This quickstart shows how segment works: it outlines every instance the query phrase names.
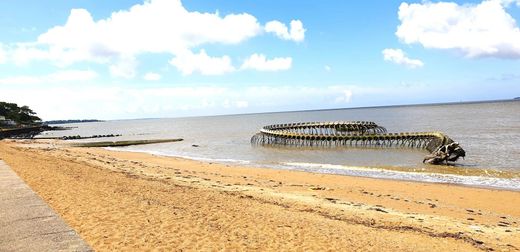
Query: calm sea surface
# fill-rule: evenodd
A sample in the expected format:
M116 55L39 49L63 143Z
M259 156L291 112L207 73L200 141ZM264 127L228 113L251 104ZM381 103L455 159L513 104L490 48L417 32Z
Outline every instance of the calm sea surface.
M224 163L237 163L253 167L268 167L278 169L291 169L315 172L409 180L460 184L520 190L520 101L395 107L366 108L316 111L238 115L164 119L123 120L92 123L70 124L65 126L78 127L71 130L46 132L44 136L119 134L124 136L113 138L88 140L90 141L111 140L183 138L181 142L124 147L116 150L146 152L161 155L173 156ZM263 125L309 121L373 121L392 132L441 131L460 143L467 153L466 160L460 160L456 166L442 166L424 165L422 161L427 152L423 150L404 148L332 148L256 147L250 145L250 139Z

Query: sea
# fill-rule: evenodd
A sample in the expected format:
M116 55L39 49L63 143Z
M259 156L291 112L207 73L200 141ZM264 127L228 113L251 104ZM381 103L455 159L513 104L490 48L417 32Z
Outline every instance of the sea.
M236 164L254 169L263 168L294 170L316 173L321 173L400 180L442 183L520 191L520 101L516 100L503 101L375 107L231 115L176 118L117 120L86 123L64 124L59 126L71 127L71 130L45 132L40 136L49 137L78 135L85 136L115 134L122 134L118 137L77 140L78 141L98 141L183 138L181 142L141 145L107 149L121 151L142 152L165 156L171 156L217 163ZM429 153L422 149L390 147L305 147L283 146L255 146L250 143L251 138L264 125L316 121L372 121L386 128L388 132L412 132L441 131L460 144L466 152L466 157L449 166L423 164L422 159Z

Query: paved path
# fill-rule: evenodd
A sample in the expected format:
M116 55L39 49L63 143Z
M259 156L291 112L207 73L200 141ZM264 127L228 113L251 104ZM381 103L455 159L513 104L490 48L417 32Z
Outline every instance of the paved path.
M60 216L53 211L10 167L0 160L0 251L93 251L79 236L75 231L62 220Z

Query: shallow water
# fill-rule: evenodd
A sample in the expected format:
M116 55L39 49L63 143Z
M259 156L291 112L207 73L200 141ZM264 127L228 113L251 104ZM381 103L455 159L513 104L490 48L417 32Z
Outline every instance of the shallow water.
M520 112L520 101L506 101L483 103L389 107L274 113L184 118L128 120L111 121L94 123L71 124L66 126L78 127L68 131L45 132L49 136L76 135L123 134L118 140L134 139L183 138L182 142L123 147L118 150L148 152L163 155L177 156L208 161L238 163L254 166L266 166L279 169L296 169L306 171L435 182L441 182L515 189L520 189ZM250 145L250 137L265 125L309 121L374 121L391 132L441 131L460 143L467 153L466 159L458 162L457 166L435 166L422 164L422 159L428 153L423 150L404 148L308 148L286 147L256 147Z

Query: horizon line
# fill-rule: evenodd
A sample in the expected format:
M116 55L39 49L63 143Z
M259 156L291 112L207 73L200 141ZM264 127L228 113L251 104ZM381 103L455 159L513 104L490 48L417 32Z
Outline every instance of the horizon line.
M339 108L313 109L296 110L276 111L257 112L249 113L220 114L212 115L185 116L173 117L155 117L135 118L113 119L104 120L102 119L87 119L89 120L112 121L139 120L166 119L190 118L205 117L230 116L248 115L269 114L284 113L307 112L327 111L344 110L354 110L358 109L379 108L407 107L418 106L450 105L461 104L475 104L482 103L505 102L512 102L519 101L516 96L515 98L505 99L481 100L450 102L426 103L404 104L381 105L373 106L345 107ZM52 120L45 120L44 122L48 121L67 120L88 120L86 119L54 119Z

